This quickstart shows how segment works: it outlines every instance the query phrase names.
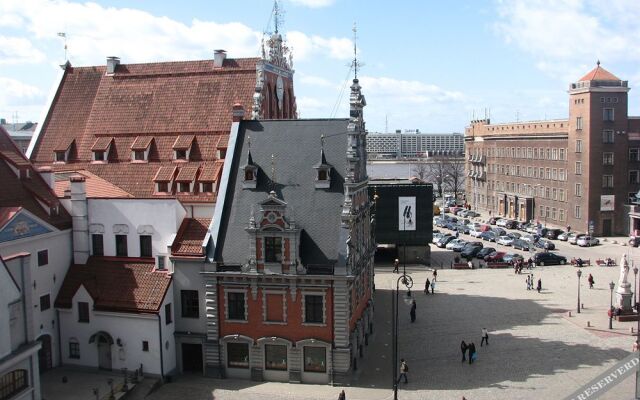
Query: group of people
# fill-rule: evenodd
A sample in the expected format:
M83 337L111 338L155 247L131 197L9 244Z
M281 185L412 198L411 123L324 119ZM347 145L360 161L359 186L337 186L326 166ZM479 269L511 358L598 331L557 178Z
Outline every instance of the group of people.
M533 274L527 274L526 282L526 286L527 290L537 290L539 294L540 293L542 288L541 278L538 279L537 284L534 289L534 282L535 282Z
M434 294L435 292L435 288L437 277L437 271L435 268L433 271L433 275L431 280L428 278L426 279L425 284L424 293L428 295L429 293L429 289L431 289L431 293Z
M526 262L521 258L514 258L512 262L513 267L516 274L521 274L523 269L526 267L530 270L534 267L534 263L532 258L530 256L529 258Z

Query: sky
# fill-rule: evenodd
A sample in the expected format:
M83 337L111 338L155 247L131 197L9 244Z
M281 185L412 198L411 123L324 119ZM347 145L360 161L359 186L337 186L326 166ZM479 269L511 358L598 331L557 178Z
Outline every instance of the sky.
M463 132L470 119L490 114L493 123L568 117L568 86L596 66L596 62L630 84L629 116L640 114L640 0L478 0L472 1L282 0L279 7L284 10L280 30L293 50L294 86L300 118L348 117L348 87L354 75L350 68L354 45L353 24L357 25L357 42L360 82L367 101L365 120L370 133L410 129L436 133ZM0 119L40 122L46 111L47 101L65 59L64 40L58 33L66 33L67 57L73 66L105 65L107 56L120 56L122 64L213 58L214 49L226 49L229 58L259 56L262 35L273 30L273 0L190 0L181 2L158 0L118 0L86 2L66 0L1 0L0 5Z

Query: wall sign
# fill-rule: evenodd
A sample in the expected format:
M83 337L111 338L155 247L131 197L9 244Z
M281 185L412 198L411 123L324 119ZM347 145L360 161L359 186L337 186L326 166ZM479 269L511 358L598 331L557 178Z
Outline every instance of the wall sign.
M416 231L416 197L398 197L398 213L399 231Z
M615 195L601 195L601 202L600 211L614 211L615 207Z

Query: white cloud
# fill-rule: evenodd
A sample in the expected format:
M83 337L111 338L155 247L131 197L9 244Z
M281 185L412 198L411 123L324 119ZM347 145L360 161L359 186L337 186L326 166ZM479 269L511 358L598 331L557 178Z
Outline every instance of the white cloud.
M325 87L337 87L338 85L334 83L327 79L318 76L308 75L301 73L296 73L296 84L304 84L312 86Z
M325 38L315 35L310 36L298 31L291 31L287 33L287 40L293 50L294 60L303 60L310 59L319 54L327 54L330 58L344 60L351 59L353 52L353 43L350 39L333 37L329 38Z
M617 0L613 2L604 2L593 0L499 0L497 6L500 19L494 26L496 33L504 38L507 43L512 43L533 56L537 61L537 67L550 75L569 81L575 80L594 66L596 59L602 60L605 66L623 60L640 60L640 23L640 10L637 0Z
M329 6L333 4L335 0L290 0L292 4L300 5L312 8L319 8Z
M4 77L0 77L0 85L3 89L0 93L0 106L5 107L11 107L36 104L42 102L44 98L44 94L40 89L36 87L11 78Z
M417 81L403 80L386 77L376 77L364 76L360 78L361 84L368 95L382 98L387 100L403 102L409 105L460 102L466 98L461 92L445 90L435 85Z
M32 43L27 39L23 38L0 36L0 64L12 64L35 63L39 63L45 59L44 53L33 47Z

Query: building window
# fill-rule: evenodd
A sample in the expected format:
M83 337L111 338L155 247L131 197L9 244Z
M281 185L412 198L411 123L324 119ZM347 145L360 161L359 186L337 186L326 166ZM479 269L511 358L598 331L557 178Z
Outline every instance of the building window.
M582 165L581 161L576 161L575 164L575 174L577 175L581 175L582 173Z
M631 170L633 171L629 171L629 183L632 184L636 184L640 183L640 171L636 170Z
M559 149L559 156L560 160L566 160L566 152L564 148L560 148L562 149Z
M564 209L560 209L558 210L559 214L559 221L562 222L565 220L565 211Z
M19 393L28 387L27 372L28 371L21 369L10 372L0 377L0 399L8 399L12 398L15 394Z
M560 168L558 172L558 176L560 181L565 181L566 179L565 170L564 168Z
M190 182L179 182L178 185L178 191L182 193L186 193L191 191L191 186Z
M228 302L228 320L246 320L245 309L245 294L242 292L227 292Z
M104 256L103 234L93 234L91 235L92 241L92 254L95 256Z
M582 196L582 187L581 183L575 183L575 196L580 197Z
M182 318L199 318L199 305L198 290L181 290L181 298Z
M612 130L603 130L602 136L603 134L603 141L601 141L605 144L610 144L614 143L614 131Z
M581 153L582 151L582 140L578 139L575 144L575 152L577 153Z
M78 302L78 322L81 322L86 323L90 322L89 311L89 304L86 302Z
M187 151L185 150L175 150L175 159L178 160L187 160Z
M640 149L638 148L630 148L629 151L629 161L635 162L640 161Z
M614 121L614 109L612 108L603 108L603 121L607 122L611 122Z
M37 257L38 267L43 266L48 264L48 250L42 250L37 252Z
M219 149L218 152L218 158L221 159L225 159L226 157L226 155L227 149Z
M574 209L574 217L579 219L580 217L581 219L581 209L579 205L576 205Z
M552 196L553 200L557 200L557 190L556 188L552 188Z
M127 257L128 255L127 240L127 235L115 235L116 247L116 256L121 257Z
M564 202L565 200L565 193L564 189L559 189L559 200Z
M543 167L539 167L539 171L538 176L540 179L544 179L544 169Z
M582 130L583 128L583 118L581 117L576 117L576 129L578 130Z
M227 366L230 368L238 368L249 369L249 345L246 343L227 343Z
M603 153L603 165L614 165L614 154L611 152L607 152Z
M80 349L79 342L75 339L70 339L69 344L69 358L76 359L80 359Z
M49 309L51 305L50 300L50 296L51 295L47 294L40 297L40 309L41 311L45 311Z
M166 325L168 325L172 323L172 310L171 303L167 304L166 304L164 308L165 314L165 321Z
M94 157L94 161L105 161L105 152L103 151L94 151L93 153Z
M204 193L213 193L213 183L209 182L202 182L201 185L201 192Z
M304 372L313 372L326 373L326 347L318 347L304 346Z
M274 370L287 371L287 345L275 345L265 344L265 370Z
M546 168L546 178L547 180L551 180L551 170L550 168Z
M321 324L324 323L323 300L324 295L305 295L305 316L304 323L317 323Z
M140 243L140 257L152 257L152 236L150 235L140 235L139 239Z
M249 168L246 168L244 172L244 179L247 181L253 181L254 179L254 173L253 169Z
M557 148L553 148L552 151L552 158L553 160L557 160L558 158L558 150Z
M613 186L613 175L603 175L603 182L602 187L605 188L612 188Z
M166 257L164 256L159 256L157 257L158 261L158 269L161 270L165 269L166 267Z
M282 261L282 238L278 237L265 237L265 262L278 263Z
M146 151L142 150L137 150L133 152L135 161L145 161L146 159Z
M548 188L547 186L545 189L545 198L550 199L551 199L550 190L549 186Z
M55 154L55 162L66 162L66 151L56 151Z
M149 342L145 340L146 341L142 341L142 351L144 352L148 352L149 350Z
M159 193L168 193L169 191L169 183L167 182L156 182L157 187L156 191Z

